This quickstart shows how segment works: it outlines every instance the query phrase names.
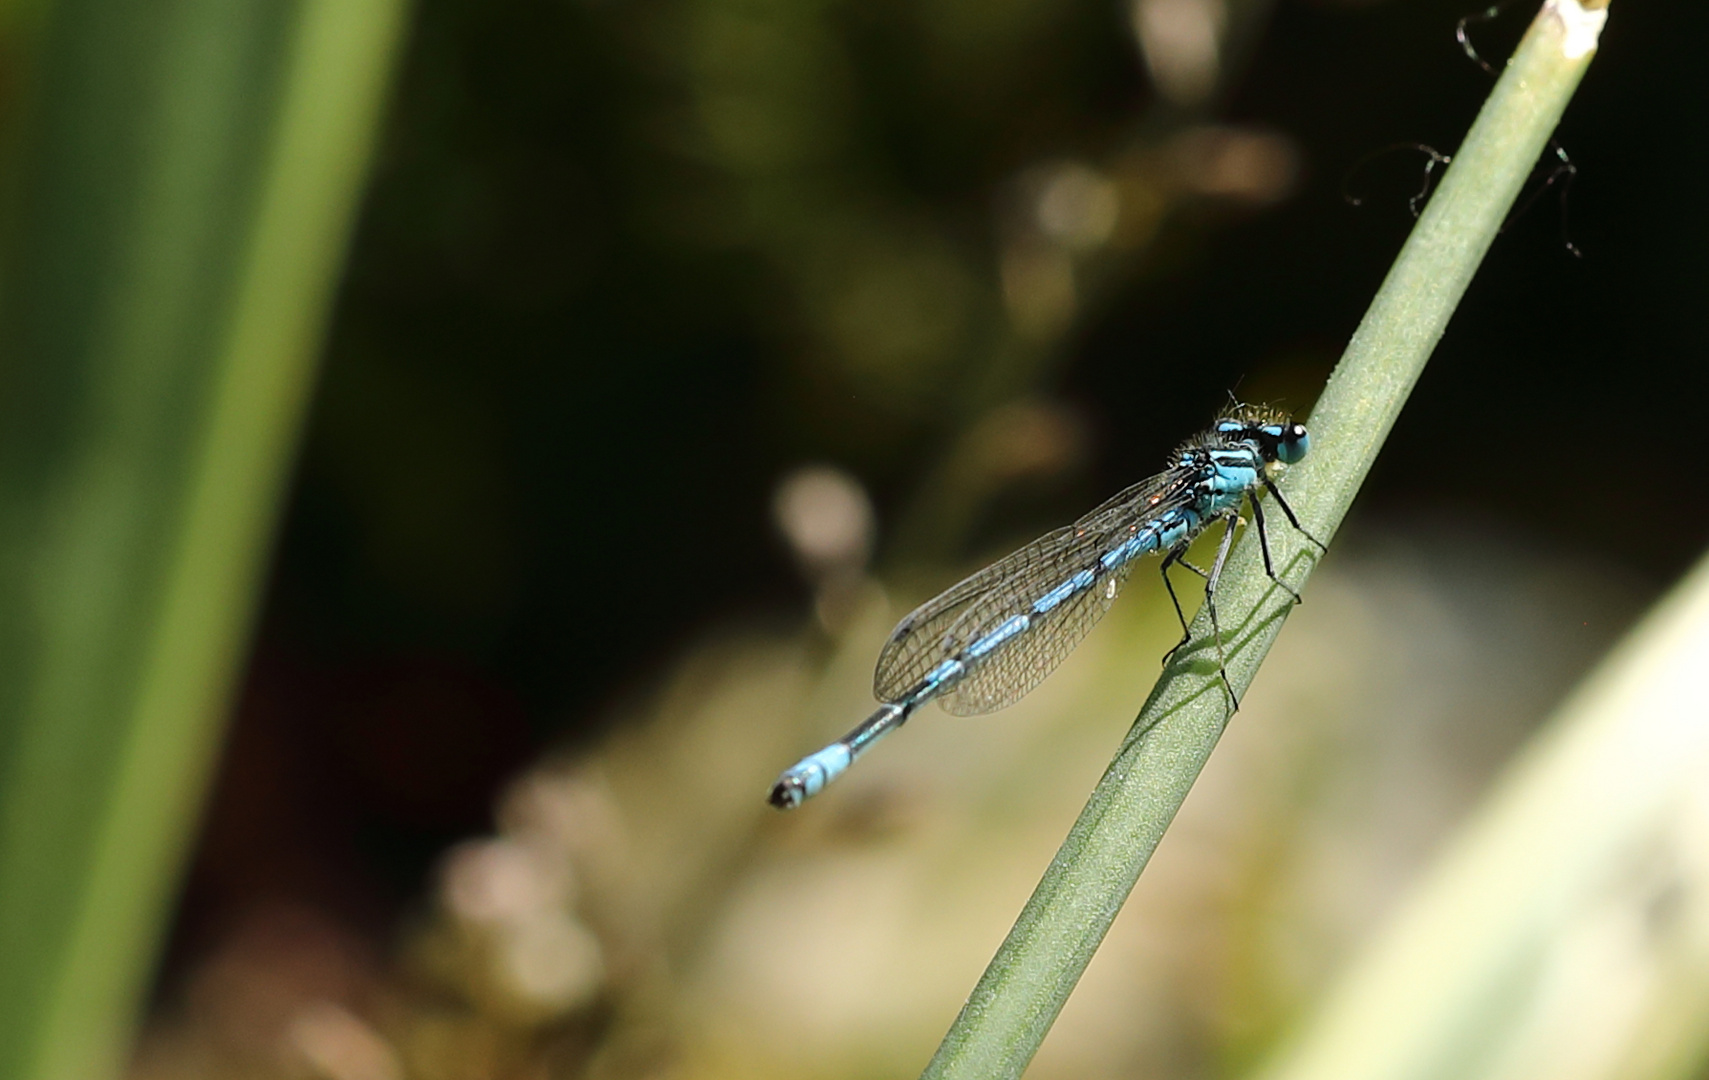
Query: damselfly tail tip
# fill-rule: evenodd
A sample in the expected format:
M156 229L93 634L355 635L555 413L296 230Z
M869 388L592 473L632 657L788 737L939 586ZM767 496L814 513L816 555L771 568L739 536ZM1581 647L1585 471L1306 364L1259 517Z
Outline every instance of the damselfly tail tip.
M800 776L786 774L777 781L770 790L767 801L775 808L781 810L788 810L799 806L807 798L806 785Z
M852 764L854 753L845 742L838 741L807 757L783 773L774 784L768 796L768 803L779 809L792 809L817 793Z

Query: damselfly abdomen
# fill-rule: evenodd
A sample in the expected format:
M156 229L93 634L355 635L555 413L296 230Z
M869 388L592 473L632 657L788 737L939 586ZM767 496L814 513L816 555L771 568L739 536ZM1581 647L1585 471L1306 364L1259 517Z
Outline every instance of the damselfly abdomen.
M1177 448L1164 472L1129 487L1071 525L1049 533L955 585L902 619L883 648L875 670L874 693L883 706L849 734L783 772L768 797L777 808L793 808L822 789L880 738L902 725L917 708L934 699L954 715L976 715L1006 707L1036 687L1073 649L1110 606L1138 557L1162 551L1161 573L1184 634L1164 662L1192 638L1168 571L1176 563L1205 578L1205 602L1212 624L1222 682L1234 709L1239 707L1225 667L1214 596L1245 503L1251 507L1267 574L1298 603L1298 594L1275 575L1260 497L1267 490L1294 528L1322 550L1323 545L1304 529L1274 483L1280 468L1304 458L1310 441L1304 426L1267 407L1237 405L1206 431ZM1183 558L1194 537L1220 521L1226 528L1214 562L1207 572Z

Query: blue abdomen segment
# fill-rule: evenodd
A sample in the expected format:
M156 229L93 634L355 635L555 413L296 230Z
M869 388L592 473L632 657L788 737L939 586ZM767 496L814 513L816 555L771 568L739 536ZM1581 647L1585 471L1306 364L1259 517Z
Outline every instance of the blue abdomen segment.
M1140 557L1158 549L1167 530L1180 514L1181 510L1171 510L1155 521L1138 530L1124 542L1112 548L1099 559L1101 570L1107 573L1118 570Z
M1031 610L1034 615L1045 614L1073 596L1091 587L1097 576L1094 571L1087 569L1074 575L1033 604Z
M1148 550L1158 550L1171 548L1194 535L1201 527L1202 517L1196 510L1183 507L1169 513L1159 523L1155 541Z
M1130 538L1104 554L1099 560L1103 571L1112 572L1145 555L1170 548L1195 535L1201 528L1206 517L1221 509L1211 500L1211 508L1205 513L1188 506L1172 508L1138 531Z
M976 640L967 648L966 653L969 659L978 659L984 657L1010 639L1026 631L1030 626L1030 617L1024 614L1011 617L989 633Z
M910 703L919 703L934 695L944 686L960 678L965 672L965 663L958 657L951 657L938 665L926 676L919 687L909 694Z

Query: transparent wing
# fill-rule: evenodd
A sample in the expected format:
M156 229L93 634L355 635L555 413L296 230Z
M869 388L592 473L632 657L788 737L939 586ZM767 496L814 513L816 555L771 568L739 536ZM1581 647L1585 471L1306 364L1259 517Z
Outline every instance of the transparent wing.
M1101 556L1143 522L1190 498L1191 475L1168 471L1131 486L1071 525L1051 532L967 578L917 609L898 624L881 652L874 677L874 693L882 702L899 700L937 666L1013 616L1029 610L1037 600L1081 570L1096 568ZM1033 626L989 656L942 700L947 710L959 714L981 714L1008 705L1035 687L1080 641L1112 603L1126 577L1126 569L1104 573L1091 590L1079 593L1036 619Z
M993 593L1005 595L1012 591L1004 585L1048 577L1073 557L1076 548L1089 548L1102 541L1070 525L1057 529L979 571L922 605L899 622L880 653L874 676L874 695L881 701L897 701L946 658L954 656L975 637L966 637L967 628L962 617L971 610L986 607Z
M1196 474L1189 470L1172 469L1138 482L1119 492L1074 522L1075 528L1099 528L1115 532L1130 523L1139 523L1154 515L1186 502L1191 498L1191 486Z
M949 691L937 699L943 708L954 715L977 715L1005 708L1030 692L1060 664L1110 608L1128 576L1131 564L1105 573L1087 590L1079 593L1042 615L1033 615L1033 626L987 657ZM999 625L1013 611L994 619L993 625ZM1093 553L1089 563L1096 564L1098 552Z

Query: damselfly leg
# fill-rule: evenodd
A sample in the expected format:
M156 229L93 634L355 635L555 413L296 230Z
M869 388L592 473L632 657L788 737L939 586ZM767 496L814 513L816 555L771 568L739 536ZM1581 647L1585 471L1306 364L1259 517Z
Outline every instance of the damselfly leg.
M1255 526L1258 534L1265 572L1272 582L1289 594L1294 604L1300 604L1302 599L1298 592L1279 578L1274 569L1269 545L1265 520L1262 508L1257 499L1249 497Z
M1162 658L1163 665L1167 666L1176 653L1192 640L1191 631L1168 573L1170 565L1180 564L1205 580L1205 605L1212 624L1213 636L1218 652L1219 673L1235 710L1238 710L1238 700L1227 677L1225 656L1215 604L1215 589L1230 550L1234 533L1239 523L1238 513L1231 512L1223 517L1226 527L1212 567L1208 572L1185 559L1188 542L1182 542L1166 554L1161 564L1162 577L1183 632L1183 638L1167 651Z
M1238 712L1239 701L1226 671L1226 654L1215 602L1216 589L1227 560L1240 519L1237 509L1232 509L1225 516L1226 526L1216 559L1206 579L1205 594L1205 605L1210 618L1218 660L1218 671L1230 699L1232 710Z
M1301 524L1297 516L1272 479L1264 475L1262 482L1266 489L1284 513L1292 527L1302 535L1322 552L1327 553L1327 546Z
M1167 570L1175 563L1185 567L1205 580L1205 603L1218 653L1219 674L1234 709L1238 712L1239 702L1226 671L1226 657L1215 602L1216 588L1231 548L1233 536L1239 522L1238 514L1232 511L1223 518L1226 528L1211 570L1206 571L1184 558L1188 545L1184 542L1167 552L1161 563L1160 571L1183 634L1182 638L1163 655L1162 662L1165 667L1179 650L1192 641L1191 630ZM1255 492L1248 495L1265 571L1272 582L1288 594L1296 605L1303 602L1299 593L1279 577L1275 570L1263 508ZM1263 481L1294 529L1325 552L1327 547L1301 525L1294 512L1271 481L1265 477Z
M1191 641L1191 632L1168 572L1171 565L1178 563L1208 581L1208 573L1189 562L1184 557L1189 544L1183 542L1166 553L1160 564L1161 575L1183 633L1183 637L1162 656L1162 665L1166 667L1175 654Z

